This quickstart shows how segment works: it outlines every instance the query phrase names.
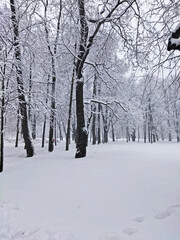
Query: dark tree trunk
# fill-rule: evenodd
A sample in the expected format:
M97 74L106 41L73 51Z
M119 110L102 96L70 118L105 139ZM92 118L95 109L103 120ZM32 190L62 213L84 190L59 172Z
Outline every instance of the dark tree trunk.
M75 158L79 158L84 157L86 156L87 138L87 131L85 127L84 109L83 96L83 78L82 71L85 61L90 49L90 45L86 50L87 45L88 31L88 27L85 14L84 0L78 0L78 7L80 20L81 30L81 37L79 47L78 59L76 65L76 111L77 121L76 142L76 146L77 150L75 156Z
M45 21L45 28L47 45L51 58L52 76L52 80L51 99L51 106L50 119L49 136L49 140L48 151L51 152L53 151L54 147L54 135L53 137L54 130L55 112L55 97L56 79L56 72L55 63L57 51L58 42L59 38L60 27L60 23L62 8L62 0L60 0L59 3L59 11L57 25L56 32L56 36L54 42L54 46L52 50L51 45L49 41L49 34L46 21L47 13L48 1L46 1L45 8L45 17L44 15Z
M93 103L92 110L93 111L92 116L92 144L95 145L96 143L96 107L95 103Z
M98 112L97 123L98 121L97 126L98 130L96 131L98 131L97 136L98 134L98 144L102 143L101 142L101 117L100 119L101 115L100 117L101 108L101 104L99 102L98 104ZM100 82L98 82L98 97L100 98L101 87L100 86Z
M112 134L112 141L115 142L115 138L114 127L112 119L111 118L111 122Z
M147 133L147 109L145 109L145 112L143 118L144 122L143 120L143 131L144 139L144 143L146 143Z
M105 110L105 115L103 112L103 108L101 108L102 117L103 121L104 134L103 139L103 143L107 143L108 141L108 108L106 105Z
M176 134L177 142L179 142L180 141L179 130L179 115L177 109L176 103L174 103L174 120L175 118L174 122Z
M149 143L153 143L155 139L154 134L154 128L155 130L153 123L153 117L152 110L151 101L149 98L148 102L149 100L148 111L149 109L148 114L148 135Z
M42 138L42 149L44 147L45 139L46 126L46 122L47 116L46 118L46 114L45 112L44 117L43 129ZM48 102L49 88L49 83L50 75L48 75L47 84L47 88L46 103L46 109L47 107Z
M76 87L76 103L77 125L77 142L76 146L77 148L77 152L75 156L77 158L86 156L87 136L87 131L85 128L84 112L83 95L83 78L82 71L87 57L93 44L94 39L96 36L102 24L106 22L106 20L109 20L114 12L122 3L121 1L118 1L114 6L108 13L104 19L104 20L97 22L95 29L92 35L88 36L89 30L86 18L87 19L85 11L85 5L84 7L85 1L83 0L78 0L78 5L80 24L81 30L80 28L80 33L79 52L76 67L76 80L77 78Z
M55 88L56 78L55 67L54 58L52 58L52 70L53 68L52 75L53 75L52 78L52 82L51 99L51 107L50 120L49 137L49 142L48 151L51 152L54 150L54 137L53 135L54 131L54 127L55 111Z
M101 125L100 114L101 106L99 102L98 105L98 119L97 117L98 125L98 144L102 143L101 142Z
M54 132L54 143L56 147L57 145L57 121L55 117L55 121Z
M129 126L127 124L126 129L126 142L129 142L130 140Z
M2 90L1 101L1 140L0 149L1 147L0 152L0 172L4 171L3 170L4 160L4 121L5 105L5 92L4 94L5 88L4 77L3 75L2 81L2 85L1 92Z
M12 17L13 30L14 36L14 50L16 62L16 69L17 79L18 93L19 105L22 118L21 123L22 123L22 127L23 137L25 142L25 146L27 154L27 157L32 157L34 154L34 148L32 144L29 132L27 114L27 105L25 100L24 89L22 74L21 63L21 54L19 42L19 38L18 21L17 21L15 5L14 0L10 0L11 11Z
M70 134L71 118L72 107L73 91L74 86L75 70L75 57L74 59L74 64L72 78L71 84L70 97L69 107L68 120L67 128L66 141L66 151L70 150L69 149L70 139ZM76 50L76 45L75 48Z
M83 96L83 82L79 81L77 81L76 84L76 105L77 123L76 141L76 143L77 151L75 157L78 158L85 157L86 155L87 137L87 131L85 127L84 111Z
M136 138L136 133L135 128L133 128L131 136L133 142L135 142Z
M45 140L45 136L46 122L46 114L44 117L43 129L42 138L42 149L44 146Z
M15 147L18 147L19 134L19 130L20 116L20 112L18 107L17 116L17 125L16 136Z
M138 125L138 142L140 142L140 129Z
M96 103L92 103L92 144L95 145L96 143ZM95 73L93 84L93 99L95 99L97 95L97 77Z
M29 85L28 100L28 118L30 122L31 120L31 105L32 91L32 64L30 61L29 79ZM30 60L31 62L31 59Z

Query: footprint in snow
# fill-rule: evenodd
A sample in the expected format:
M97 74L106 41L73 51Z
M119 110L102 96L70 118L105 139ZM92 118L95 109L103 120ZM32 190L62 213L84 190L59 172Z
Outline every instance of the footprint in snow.
M123 232L124 234L128 235L132 235L136 233L137 233L137 229L133 228L126 228L128 229L124 229Z
M114 233L106 233L102 235L99 240L122 240L122 239L118 234Z
M170 216L173 212L172 208L170 208L165 211L156 215L156 218L160 220L166 219L166 218Z
M144 221L144 218L143 217L140 217L133 219L133 223L134 222L140 223Z
M169 207L171 208L180 208L180 204L176 204L171 206Z

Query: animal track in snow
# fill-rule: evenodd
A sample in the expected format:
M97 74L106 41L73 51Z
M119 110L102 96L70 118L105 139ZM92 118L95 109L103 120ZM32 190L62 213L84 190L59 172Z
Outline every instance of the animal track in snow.
M137 229L133 228L126 228L128 229L124 229L123 232L124 234L128 235L132 235L137 232Z
M170 208L165 211L156 215L156 218L160 220L162 220L170 216L173 212L172 208Z
M144 221L144 218L143 217L140 217L133 219L133 223L134 222L140 223Z
M101 236L99 240L122 240L122 238L118 235L114 233L106 233L102 236Z
M171 206L169 207L171 208L180 208L180 204L176 204Z

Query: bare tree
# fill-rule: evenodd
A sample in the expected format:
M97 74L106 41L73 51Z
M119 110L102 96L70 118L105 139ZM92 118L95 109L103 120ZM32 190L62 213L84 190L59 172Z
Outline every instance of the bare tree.
M14 0L10 0L11 14L12 23L13 29L14 39L14 53L16 62L15 63L16 71L16 75L18 91L19 106L22 118L21 122L22 124L22 128L23 136L25 143L25 148L27 153L27 157L32 157L34 154L34 149L30 136L28 124L27 108L27 104L25 98L24 87L22 71L21 62L21 52L19 38L19 29L17 15L16 11L15 2Z

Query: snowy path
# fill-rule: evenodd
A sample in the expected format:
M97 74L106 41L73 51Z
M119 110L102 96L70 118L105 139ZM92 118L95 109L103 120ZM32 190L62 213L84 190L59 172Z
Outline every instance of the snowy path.
M31 159L24 158L22 147L14 149L10 143L6 150L7 154L5 170L0 176L0 240L132 240L180 240L180 149L179 144L173 143L156 143L158 144L129 143L129 144L121 142L97 146L89 146L88 151L88 156L83 159L74 159L74 147L68 152L64 152L62 144L51 154L43 151L37 147L37 155Z

